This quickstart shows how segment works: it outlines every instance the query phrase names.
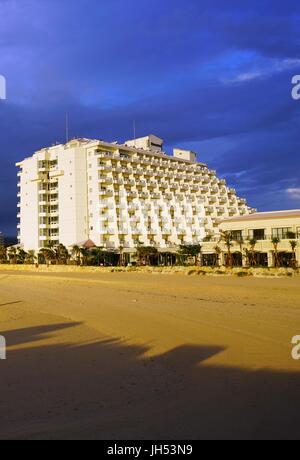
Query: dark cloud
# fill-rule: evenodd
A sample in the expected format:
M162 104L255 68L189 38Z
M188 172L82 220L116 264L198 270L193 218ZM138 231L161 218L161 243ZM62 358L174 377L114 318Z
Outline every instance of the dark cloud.
M64 113L69 111L72 135L112 140L132 138L132 121L136 118L138 134L156 133L166 139L168 150L174 145L199 146L202 160L217 168L238 190L239 194L247 197L251 205L264 209L300 206L285 190L299 188L299 126L300 104L290 97L292 75L300 72L300 44L298 30L300 8L298 2L263 1L179 0L151 0L64 1L52 0L15 2L2 0L0 11L0 74L7 76L8 100L0 103L0 159L1 163L0 198L0 229L8 233L14 232L16 208L16 174L14 163L41 147L64 140Z

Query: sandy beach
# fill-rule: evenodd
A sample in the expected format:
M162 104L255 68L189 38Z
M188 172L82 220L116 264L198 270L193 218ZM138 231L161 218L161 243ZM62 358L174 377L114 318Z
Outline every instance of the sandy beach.
M7 340L7 361L0 361L0 439L8 439L223 439L300 438L300 362L291 359L291 338L300 333L300 278L269 279L226 277L209 277L132 273L46 273L0 269L0 332Z

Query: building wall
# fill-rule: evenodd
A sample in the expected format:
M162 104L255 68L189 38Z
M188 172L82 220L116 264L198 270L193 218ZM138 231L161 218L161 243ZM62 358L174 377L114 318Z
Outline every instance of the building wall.
M38 204L39 200L38 181L38 161L36 156L28 159L23 163L22 173L19 174L19 180L18 184L19 188L18 197L19 195L18 214L21 224L18 225L18 231L19 237L26 248L35 248L38 246L39 224L39 213Z
M86 175L87 175L86 149L81 147L73 147L66 149L62 149L58 156L58 168L59 220L59 242L66 246L69 246L88 239L88 223L87 219L88 211L88 195Z

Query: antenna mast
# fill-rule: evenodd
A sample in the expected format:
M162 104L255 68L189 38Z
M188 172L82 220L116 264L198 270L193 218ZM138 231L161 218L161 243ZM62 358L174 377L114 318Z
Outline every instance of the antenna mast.
M65 124L66 131L66 143L70 142L69 141L69 116L67 112L66 115L66 121L65 119L66 125Z

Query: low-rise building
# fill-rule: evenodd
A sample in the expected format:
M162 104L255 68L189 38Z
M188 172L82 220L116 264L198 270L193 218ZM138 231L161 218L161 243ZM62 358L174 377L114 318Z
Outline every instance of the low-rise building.
M297 210L254 213L244 216L236 216L232 218L223 219L220 225L221 232L231 236L226 245L225 239L218 236L214 237L203 243L202 252L203 265L213 265L218 258L218 264L226 265L229 249L231 253L234 265L255 265L272 267L276 265L288 267L293 267L295 257L299 267L300 263L300 209Z

